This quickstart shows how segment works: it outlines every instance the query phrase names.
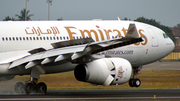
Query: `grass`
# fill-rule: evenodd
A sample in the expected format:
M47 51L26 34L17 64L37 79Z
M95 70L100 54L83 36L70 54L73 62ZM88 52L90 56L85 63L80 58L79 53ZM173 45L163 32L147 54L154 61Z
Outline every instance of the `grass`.
M52 74L45 75L41 75L41 80L40 78L39 82L45 82L47 85L48 89L122 89L120 88L130 89L132 87L129 87L128 83L120 85L104 86L99 85L97 86L92 86L91 84L83 82L77 81L74 76L73 72L68 72L64 73ZM179 88L180 84L180 71L176 70L167 70L165 71L143 71L139 72L142 74L137 75L137 79L138 77L141 81L141 86L138 88L152 88L152 89L156 88L160 89L167 88ZM24 81L22 82L29 80L29 77L31 76L17 76L12 80L8 81L0 82L0 87L6 88L4 87L10 88L14 87L15 83L19 81Z

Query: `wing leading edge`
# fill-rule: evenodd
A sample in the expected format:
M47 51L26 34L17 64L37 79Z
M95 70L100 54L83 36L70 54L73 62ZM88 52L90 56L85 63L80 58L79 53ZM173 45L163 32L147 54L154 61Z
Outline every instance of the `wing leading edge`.
M55 48L54 49L48 50L36 49L42 51L38 51L32 52L31 50L31 55L27 56L12 62L9 67L9 69L11 69L20 65L25 64L25 69L28 69L38 65L43 65L48 63L57 62L61 61L66 60L73 62L77 59L85 56L95 54L99 52L104 51L111 49L128 45L139 42L143 41L141 37L139 37L135 24L130 24L128 30L127 34L125 37L108 40L107 40L96 42L91 38L80 39L67 41L64 42L54 43L51 45Z

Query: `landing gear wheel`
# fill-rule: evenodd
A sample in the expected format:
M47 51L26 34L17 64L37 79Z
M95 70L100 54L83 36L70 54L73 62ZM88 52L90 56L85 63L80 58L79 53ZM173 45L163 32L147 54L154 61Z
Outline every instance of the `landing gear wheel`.
M130 87L134 87L133 80L134 79L130 79L129 81L129 85Z
M15 84L14 91L19 94L24 94L25 92L25 85L21 82L19 82Z
M41 82L37 84L36 89L37 93L42 93L46 94L47 88L46 84L42 82Z
M27 83L25 84L26 92L27 94L31 93L35 91L34 88L34 87L31 83Z
M138 79L134 79L133 83L135 87L139 87L141 85L141 81Z

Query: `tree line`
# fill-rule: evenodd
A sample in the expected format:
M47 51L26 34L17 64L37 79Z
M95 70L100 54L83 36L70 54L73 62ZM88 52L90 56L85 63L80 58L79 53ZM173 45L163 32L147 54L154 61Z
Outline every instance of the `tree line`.
M10 21L8 20L15 21L25 21L25 18L27 20L31 20L31 17L35 15L33 14L29 14L30 11L28 9L26 12L26 9L22 9L24 10L21 10L20 15L16 14L14 15L19 18L17 19L16 19L12 17L12 18L8 16L6 17L4 17L6 18L2 20L4 21Z

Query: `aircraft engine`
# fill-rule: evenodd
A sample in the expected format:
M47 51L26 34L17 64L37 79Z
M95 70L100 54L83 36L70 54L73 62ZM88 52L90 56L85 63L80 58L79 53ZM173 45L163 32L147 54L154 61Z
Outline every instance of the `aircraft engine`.
M75 78L79 81L89 82L90 83L98 85L105 85L103 86L112 85L123 84L129 81L130 78L132 73L132 67L129 61L125 59L121 58L101 58L103 59L98 59L88 63L87 64L83 64L77 65L74 71Z
M12 79L16 76L14 75L0 75L0 81L7 81Z

